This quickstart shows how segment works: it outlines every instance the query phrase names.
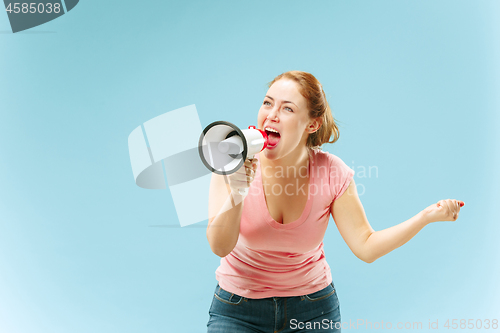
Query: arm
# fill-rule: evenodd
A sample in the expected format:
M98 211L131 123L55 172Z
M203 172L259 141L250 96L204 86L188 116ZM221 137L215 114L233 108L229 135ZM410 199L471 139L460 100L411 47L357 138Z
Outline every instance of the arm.
M351 250L357 257L366 262L370 263L408 242L414 236L426 225L435 221L444 221L449 220L453 216L452 222L458 218L458 214L461 204L455 200L442 200L437 204L431 205L408 220L389 228L379 231L374 231L367 220L365 213L357 192L354 180L352 180L347 190L336 200L331 204L331 212L338 229L341 235Z
M226 185L223 176L215 174L212 175L209 196L209 222L207 228L207 238L213 253L221 257L224 257L231 252L237 242L238 238L243 205L243 198L235 193L231 193L230 185Z
M257 160L247 159L242 167L237 171L224 179L224 175L212 174L209 195L209 222L206 233L208 241L213 252L220 257L224 257L230 253L236 245L239 237L240 224L243 208L244 197L238 193L239 189L249 187L254 178L257 165Z

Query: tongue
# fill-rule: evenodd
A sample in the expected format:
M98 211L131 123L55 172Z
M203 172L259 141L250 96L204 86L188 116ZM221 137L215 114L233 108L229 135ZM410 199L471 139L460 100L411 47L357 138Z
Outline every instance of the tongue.
M268 140L268 145L273 146L277 145L280 139L280 135L276 133L272 132L267 132Z

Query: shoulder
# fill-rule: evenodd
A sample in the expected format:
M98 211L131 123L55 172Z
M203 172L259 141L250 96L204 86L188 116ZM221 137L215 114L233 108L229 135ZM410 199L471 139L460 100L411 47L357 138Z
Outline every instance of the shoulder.
M314 160L313 169L318 177L323 178L328 178L330 186L340 189L340 193L347 186L353 178L355 173L353 169L348 166L340 157L327 151L316 149L312 149L314 156Z
M314 160L318 166L320 166L324 165L330 168L337 168L346 169L344 168L350 169L344 161L339 157L338 156L327 151L324 151L320 149L316 148L315 149L311 148L311 151L314 157Z
M313 163L319 166L324 165L329 165L330 163L330 159L329 155L333 155L331 153L324 151L319 148L310 148L310 153L311 151Z
M311 149L315 162L312 169L316 176L322 179L325 179L325 184L329 185L332 202L342 195L348 187L353 179L354 175L354 170L349 167L341 158L329 152L318 149Z

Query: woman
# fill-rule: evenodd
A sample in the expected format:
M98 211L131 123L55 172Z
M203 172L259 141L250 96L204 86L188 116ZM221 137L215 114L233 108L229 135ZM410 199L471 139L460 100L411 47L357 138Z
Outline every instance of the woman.
M258 114L258 128L266 131L269 145L253 160L247 160L241 169L226 178L214 174L211 184L209 204L210 214L207 236L212 251L223 259L215 274L218 281L209 314L208 332L253 332L340 331L341 322L339 303L329 267L325 259L322 242L331 213L344 240L355 255L363 261L370 263L407 242L426 225L435 221L456 221L463 202L450 199L439 201L403 223L381 231L374 231L368 222L357 193L352 170L337 156L318 149L322 144L338 141L339 133L321 85L313 75L298 71L282 73L272 81ZM243 197L238 190L249 186L248 196Z

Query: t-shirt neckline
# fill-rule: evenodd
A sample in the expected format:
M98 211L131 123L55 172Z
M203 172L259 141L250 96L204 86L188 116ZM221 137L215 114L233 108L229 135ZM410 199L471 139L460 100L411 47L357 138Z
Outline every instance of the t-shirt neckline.
M267 206L266 200L264 192L262 176L261 169L261 165L259 162L259 175L257 179L255 179L259 181L260 197L259 201L262 209L265 211L266 218L266 222L272 227L278 229L291 229L300 226L306 220L310 213L312 205L313 200L313 196L311 196L311 186L314 182L315 177L314 176L315 172L312 172L312 168L315 162L312 150L308 148L309 161L308 170L309 179L308 188L308 198L305 206L300 217L296 220L286 224L279 223L271 216Z

